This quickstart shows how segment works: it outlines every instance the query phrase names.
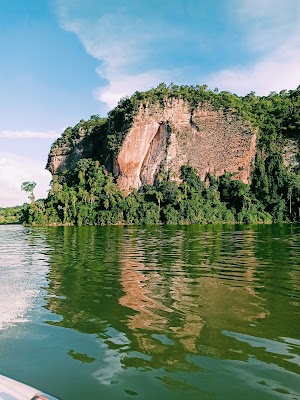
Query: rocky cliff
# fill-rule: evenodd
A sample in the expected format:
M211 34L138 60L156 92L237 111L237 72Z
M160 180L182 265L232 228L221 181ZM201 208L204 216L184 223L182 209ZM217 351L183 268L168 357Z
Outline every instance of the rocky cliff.
M27 209L26 222L30 224L69 224L74 225L147 224L233 223L300 222L300 85L296 90L273 92L268 96L257 97L254 92L242 97L225 91L209 90L205 85L183 86L160 84L155 88L121 99L116 107L109 112L105 120L94 114L88 121L80 121L75 127L66 129L62 136L52 145L47 166L54 176L53 183L45 202L37 203Z
M147 106L140 106L138 113L135 117L118 154L114 156L113 170L120 188L126 191L130 188L139 188L145 184L152 185L160 169L171 172L171 178L178 181L180 177L180 166L188 164L196 168L203 181L207 173L219 176L227 172L236 173L235 178L247 183L249 179L251 163L256 153L256 132L250 124L230 111L220 110L214 110L210 104L197 106L192 112L188 102L181 99L174 99L166 101L163 106L158 103Z
M97 158L104 164L104 157L107 156L105 148L105 124L106 120L93 115L89 121L82 121L73 128L70 127L65 130L62 135L52 146L48 158L46 169L50 171L53 176L60 177L67 171L75 168L78 161L83 158Z
M65 171L74 169L78 161L82 158L86 158L90 156L92 149L92 145L91 141L86 140L88 133L85 129L79 128L78 132L78 136L75 141L71 142L67 140L65 142L53 147L49 155L48 160L46 167L52 174L58 176Z
M115 175L119 188L128 192L133 188L137 189L146 184L152 185L158 173L162 170L170 172L171 180L180 181L180 166L187 164L194 166L203 180L208 172L220 177L225 172L236 173L235 178L247 183L250 175L251 163L256 153L256 131L250 123L238 116L235 112L221 108L217 110L208 103L203 103L192 109L188 101L181 99L169 99L163 102L141 103L137 109L128 128L122 138L117 150L107 150L106 161L106 167ZM66 140L53 146L48 159L47 169L54 175L60 175L67 169L73 169L80 158L88 157L105 152L103 148L104 138L102 142L102 149L95 149L95 141L89 140L90 130L77 128L74 141ZM113 133L118 136L118 131Z

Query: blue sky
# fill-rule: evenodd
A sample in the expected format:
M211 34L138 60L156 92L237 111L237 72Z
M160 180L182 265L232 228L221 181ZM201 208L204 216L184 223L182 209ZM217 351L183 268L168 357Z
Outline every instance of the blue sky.
M34 179L38 184L36 190L37 197L46 197L51 174L44 170L50 145L67 126L73 125L93 114L104 116L117 102L120 97L131 94L137 90L146 90L161 82L183 84L207 84L212 90L216 87L244 95L253 90L258 94L263 95L275 90L296 88L300 83L300 0L79 0L0 0L0 89L0 207L24 203L26 195L20 191L21 182Z

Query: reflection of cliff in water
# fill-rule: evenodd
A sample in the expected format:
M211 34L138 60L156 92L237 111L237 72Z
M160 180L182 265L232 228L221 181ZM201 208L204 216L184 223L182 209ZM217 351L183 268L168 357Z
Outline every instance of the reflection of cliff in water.
M137 338L140 346L144 352L167 352L169 357L172 352L169 345L173 342L185 352L211 354L232 358L232 354L224 344L223 330L245 331L245 327L265 317L268 313L264 308L262 299L255 294L255 272L257 262L251 249L251 231L247 238L250 250L237 250L234 242L230 243L223 242L220 235L213 233L206 237L188 234L186 230L178 230L170 239L151 236L151 248L146 248L142 238L134 239L127 237L123 244L122 255L120 259L121 273L121 281L125 294L120 299L120 304L136 311L134 315L128 317L128 325ZM230 254L236 254L241 259L246 256L247 263L238 265L238 260ZM223 265L219 265L220 258L225 256Z
M122 366L153 367L181 365L181 368L194 368L187 361L187 355L214 356L220 358L245 360L249 354L250 343L236 340L229 332L235 332L272 339L273 309L289 307L289 297L283 297L272 305L272 277L277 274L289 286L291 277L289 269L279 272L263 260L264 254L260 249L262 240L266 242L267 252L278 251L273 249L272 234L269 227L258 228L234 227L198 227L169 228L165 227L141 228L109 227L57 228L49 229L49 241L53 250L52 254L48 303L47 307L63 319L53 324L77 330L83 333L96 334L109 348L122 354ZM285 326L277 330L284 336L286 325L293 330L292 313L286 313L282 318ZM263 357L273 363L275 358L258 348L252 348L251 353L258 359ZM291 252L288 246L280 249L288 256ZM120 335L126 339L119 341L115 339ZM286 362L277 358L279 364Z

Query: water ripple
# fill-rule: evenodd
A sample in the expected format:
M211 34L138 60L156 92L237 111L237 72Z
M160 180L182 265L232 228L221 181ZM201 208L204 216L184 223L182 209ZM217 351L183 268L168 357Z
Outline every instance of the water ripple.
M41 281L45 276L47 269L47 256L40 253L44 246L40 247L41 242L36 238L26 236L26 228L18 226L9 227L10 229L0 226L0 303L0 330L2 330L20 323L28 322L29 318L29 312L32 308L36 298L40 296L40 287Z

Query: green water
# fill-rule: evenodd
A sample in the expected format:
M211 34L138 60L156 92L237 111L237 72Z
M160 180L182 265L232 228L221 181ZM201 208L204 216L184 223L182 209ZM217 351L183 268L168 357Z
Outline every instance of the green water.
M0 226L0 373L25 382L66 400L93 399L246 399L300 399L300 226L205 226L136 228L132 227L65 227L29 229L19 226Z

